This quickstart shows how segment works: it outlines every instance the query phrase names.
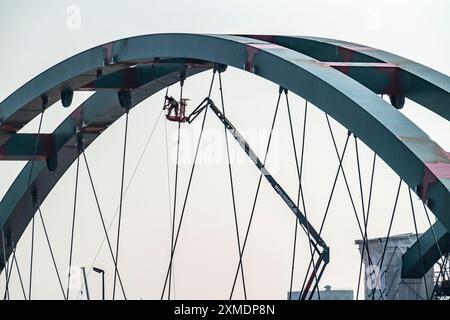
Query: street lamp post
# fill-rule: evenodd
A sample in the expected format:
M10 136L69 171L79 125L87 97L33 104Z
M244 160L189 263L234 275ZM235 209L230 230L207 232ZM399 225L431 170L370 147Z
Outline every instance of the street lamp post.
M84 281L86 292L87 300L90 300L89 290L88 286L86 273L85 268L86 267L81 267L83 274Z
M93 267L93 270L98 273L101 273L102 277L102 300L105 300L105 271L102 269L95 267Z

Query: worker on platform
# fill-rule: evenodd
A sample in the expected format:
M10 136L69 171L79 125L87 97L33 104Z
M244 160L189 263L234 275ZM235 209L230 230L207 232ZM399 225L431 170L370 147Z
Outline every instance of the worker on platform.
M164 110L167 109L168 109L168 111L167 115L170 116L172 112L173 109L176 117L178 114L179 104L177 100L172 97L165 96L165 100L168 102L164 105Z

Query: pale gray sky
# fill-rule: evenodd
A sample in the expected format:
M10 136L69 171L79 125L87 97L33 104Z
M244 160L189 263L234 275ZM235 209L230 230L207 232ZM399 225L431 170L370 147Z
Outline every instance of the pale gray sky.
M319 36L356 42L386 50L429 66L446 74L450 74L450 26L448 1L348 1L180 1L4 1L0 2L0 70L0 101L30 79L55 64L81 51L106 42L135 35L167 32L277 34ZM177 298L228 298L238 259L229 187L227 167L224 163L204 164L197 167L175 258L175 293ZM164 121L160 119L138 172L131 184L125 200L119 266L129 298L159 298L169 257L170 241L170 220L166 164ZM244 261L249 298L267 298L284 299L289 286L294 217L264 181ZM278 89L276 84L230 68L223 76L228 116L242 132L263 134L262 145L272 117ZM344 186L340 179L323 236L331 248L331 261L321 283L341 288L356 288L359 254L353 241L360 237ZM320 224L337 164L323 115L316 107L310 107L308 118L308 139L305 149L304 184L307 210L314 227ZM106 220L111 220L118 205L120 186L121 151L124 122L122 118L104 133L89 149L88 153ZM75 170L73 166L49 196L42 207L59 268L64 275L67 268ZM79 202L75 232L74 265L90 266L103 238L85 168L81 165ZM134 108L130 116L130 140L125 181L129 179L162 106L162 92ZM382 236L386 234L397 185L397 176L379 161L368 236ZM276 177L292 197L296 199L295 169L288 127L286 108L282 102L273 152L268 156ZM41 226L37 223L33 292L35 298L61 298ZM239 164L234 165L238 213L242 238L246 227L259 172L250 164L241 162L245 157L236 149ZM450 150L450 126L448 122L408 101L403 111L446 150ZM90 94L76 92L72 107L64 110L58 102L44 116L44 131L49 132ZM210 73L194 77L186 82L185 93L196 105L206 95ZM413 232L412 217L408 206L406 189L403 190L393 233ZM300 233L296 265L295 289L299 288L309 254L304 235ZM0 196L4 194L23 164L0 162ZM30 230L26 230L18 247L18 258L24 280L28 281ZM107 270L107 295L111 296L113 266L108 252L104 246L94 264ZM214 134L223 130L217 120L209 116L207 125L210 135L201 152L204 156L214 152ZM291 96L298 147L304 100ZM358 190L353 142L345 166L355 194ZM363 150L362 158L366 197L369 183L371 152ZM71 29L67 25L72 7L80 10L80 29ZM89 280L92 297L100 297L100 277L90 273ZM190 165L182 164L179 195L184 195ZM183 142L196 137L198 125L184 126ZM17 275L12 275L12 297L21 298ZM174 146L175 124L167 123L170 151ZM428 227L423 211L418 210L419 229L424 230ZM346 130L334 123L341 149ZM173 185L174 163L170 161L170 180ZM33 121L25 130L36 130L37 122ZM236 297L242 297L242 288L238 285ZM219 101L217 86L212 99ZM116 223L111 236L115 238ZM421 202L415 200L418 209Z

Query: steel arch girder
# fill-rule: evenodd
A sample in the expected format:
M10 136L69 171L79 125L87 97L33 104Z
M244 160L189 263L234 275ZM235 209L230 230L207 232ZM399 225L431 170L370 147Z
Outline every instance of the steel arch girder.
M428 67L397 55L381 50L348 42L337 40L319 38L305 37L305 39L309 39L337 46L342 50L352 52L357 52L365 56L398 66L400 72L397 76L397 85L399 89L405 96L430 110L439 115L445 119L450 121L450 78L446 75Z
M437 222L423 234L420 237L418 243L417 241L406 251L402 257L402 278L422 278L430 268L432 268L441 256L449 252L450 248L450 234L441 223Z
M430 68L400 56L381 50L363 45L339 40L313 37L267 35L263 36L246 35L248 36L278 44L327 63L361 83L376 93L385 94L400 94L405 96L444 118L450 121L450 77Z
M362 85L314 59L278 45L252 39L230 36L213 36L172 34L144 36L120 40L101 47L109 48L102 59L98 59L98 64L93 66L92 70L101 68L105 60L114 61L120 65L147 62L156 57L191 57L202 60L219 62L249 71L277 83L312 102L353 132L370 147L403 178L410 187L422 186L422 196L429 199L430 208L448 230L449 219L445 209L449 207L449 184L434 170L429 168L426 164L444 163L446 166L450 162L446 153L430 140L428 136L397 111ZM433 184L423 180L427 175L434 179ZM12 117L15 113L10 106L8 112ZM34 100L44 92L35 93ZM61 79L61 83L71 79ZM22 108L17 104L16 111ZM1 108L2 116L5 108ZM54 86L46 89L51 91Z
M412 61L385 51L357 44L339 40L310 37L266 36L249 36L275 43L323 61L336 62L338 64L328 63L330 65L351 77L377 93L402 94L445 119L450 121L450 78L442 73ZM449 249L447 244L450 234L446 232L433 232L433 230L445 230L442 224L438 221L419 238L419 244L415 243L405 254L402 273L405 278L421 278L443 254L447 253ZM425 268L423 267L419 252L423 250ZM371 69L370 73L365 69Z
M31 178L30 188L28 192L28 181L30 177L31 161L23 168L3 198L0 204L1 223L5 231L5 235L9 241L5 245L7 259L12 252L13 244L18 241L36 210L34 201L37 199L41 204L59 180L79 155L77 147L77 135L81 136L84 147L88 148L102 132L123 115L125 111L120 105L115 92L98 92L86 100L63 121L53 132L58 141L56 153L58 160L58 165L56 171L50 171L43 160L35 160ZM162 89L179 81L180 64L175 64L169 69L166 65L161 72L157 72L158 76L139 87L131 92L133 107L148 97ZM190 76L210 68L207 66L202 68L198 67L187 70L186 75ZM0 249L0 271L4 266L3 248ZM77 133L80 124L84 124L81 130ZM3 242L0 237L1 248L3 247Z
M8 130L18 131L27 123L36 116L41 113L43 106L49 106L61 99L61 92L68 89L74 90L93 81L97 78L99 69L105 75L127 67L126 65L110 65L108 59L107 48L100 46L83 52L61 62L35 77L17 90L0 103L0 132Z

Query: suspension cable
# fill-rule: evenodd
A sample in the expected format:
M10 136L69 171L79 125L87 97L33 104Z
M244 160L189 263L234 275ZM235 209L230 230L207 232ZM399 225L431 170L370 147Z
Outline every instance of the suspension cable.
M347 135L347 136L342 152L339 157L338 169L337 169L333 183L331 190L330 195L328 199L327 204L323 218L321 224L319 231L319 236L322 233L324 226L329 210L334 193L338 178L341 171L342 165L343 160L346 153L348 143L350 136L351 135Z
M175 177L174 188L173 211L172 219L171 234L171 253L173 250L174 245L175 227L176 214L177 194L178 178L179 164L179 158L180 138L180 134L181 122L178 122L177 135L177 149L176 154ZM174 265L170 264L169 273L168 296L168 300L170 300L171 294L171 288L172 276L173 266ZM183 93L184 80L180 80L180 104L182 103Z
M307 212L304 197L302 185L302 175L305 143L306 131L307 117L308 103L305 99L305 108L303 125L302 136L302 144L300 162L300 166L299 163L297 153L295 138L292 121L290 106L288 96L288 91L284 90L286 102L289 124L294 156L296 167L298 179L297 207L299 206L300 198L301 196L303 210L307 224L307 228L308 243L311 256L311 260L313 265L313 270L317 270L316 269L314 258L314 254L312 246L310 234L309 223L307 216ZM298 226L298 219L296 219L295 222L293 253L291 270L290 287L290 299L291 297L292 289L294 272L295 264L295 256L297 236ZM313 290L317 287L317 276L315 271L314 273L316 284ZM319 301L320 299L320 293L318 292ZM300 300L301 295L299 295Z
M123 199L124 182L125 170L125 165L127 145L128 129L129 113L129 109L127 106L125 114L125 123L124 142L123 146L122 169L121 177L120 196L119 210L118 223L117 235L116 244L115 263L115 268L113 284L113 289L112 300L116 299L115 298L116 287L118 267L119 253L120 236L121 226L122 215Z
M380 298L379 296L378 300L384 300L384 295L385 293L390 291L393 285L397 275L400 269L398 266L391 280L389 287L383 289L383 291L382 292L380 288ZM389 268L393 259L398 248L398 246L395 246L393 251L391 255L385 270L382 272L379 278L381 279L383 276L383 275L387 273L387 271ZM398 292L398 287L392 296L395 297ZM374 296L372 294L372 300L374 300Z
M76 170L75 186L74 195L73 211L72 218L71 234L70 247L69 259L68 272L68 279L66 293L66 297L68 301L69 299L69 292L71 273L71 269L73 253L74 236L75 220L76 216L77 198L78 191L79 173L79 157L77 157Z
M348 134L341 154L339 156L339 162L337 171L334 179L329 198L328 199L326 208L324 213L319 231L319 236L321 235L326 221L331 203L332 197L333 199L334 192L340 172L341 172L342 164L344 157L346 153L348 143L350 136L350 134ZM314 261L310 260L306 274L303 281L302 288L305 286L307 280L307 276ZM330 130L332 134L334 134L333 133L330 126L329 128ZM330 125L329 123L328 121L328 125Z
M32 281L33 265L34 247L34 240L35 222L34 217L33 215L32 222L31 239L31 243L30 262L30 266L29 281L28 300L31 300L31 295Z
M27 184L27 194L30 190L31 181L35 162L35 157L37 153L38 145L39 140L41 132L43 119L44 114L47 103L43 99L42 104L42 108L38 128L34 150L34 155L31 161L31 166ZM30 263L29 284L28 299L31 300L32 277L33 269L34 242L34 213L32 219L31 245L30 258ZM22 207L22 212L24 211L25 203Z
M366 221L368 225L368 223L370 210L371 208L371 204L373 188L374 176L375 171L376 163L377 156L375 152L374 153L372 165L372 170L370 184L369 192L368 203L366 213Z
M439 254L443 263L445 262L445 259L438 241L434 230L434 226L432 224L429 216L428 211L424 202L422 202L425 214L426 214L427 220L430 226L431 232L432 230L433 237L435 241ZM448 276L448 274L447 270L443 270L447 273Z
M305 218L307 225L307 233L309 246L314 273L315 285L312 289L312 292L317 291L317 295L319 300L321 299L319 288L319 280L317 276L316 268L316 264L314 260L314 256L317 249L313 250L312 246L312 242L310 234L310 224L307 217L307 212L305 202L305 198L303 192L302 182L302 178L304 159L304 152L306 132L306 123L308 106L308 102L309 101L305 100L305 108L303 128L302 137L302 142L301 157L299 179L299 192L301 195L302 202ZM310 299L311 299L313 294L311 294ZM289 104L288 99L287 102ZM286 98L287 100L287 93ZM300 295L299 298L300 300Z
M367 208L366 214L365 229L366 241L369 241L367 240L368 236L368 230L367 232L369 217L370 215L371 203L373 191L374 174L375 172L376 162L377 156L375 152L373 154L373 158L371 175L369 192ZM369 255L369 250L368 253Z
M383 251L381 257L379 261L379 269L382 269L386 252L390 237L392 227L396 210L400 193L402 183L402 179L400 178L399 180L399 184L397 190L391 217L386 238L384 245ZM374 288L372 288L372 300L374 300L375 296L375 288L379 286L379 283L378 283L380 279L377 279L377 282ZM381 293L380 298L384 299L383 294L382 295Z
M10 263L10 266L6 283L6 288L3 300L10 299L9 292L9 284L11 279L13 268L16 265L17 272L19 277L21 287L24 298L26 300L27 298L21 275L17 265L16 256L15 251L16 253L16 248L14 244L12 246L12 255Z
M342 164L340 166L346 187L352 206L361 236L363 237L364 235L361 225L354 202L349 185L348 181L346 177L345 171ZM331 129L331 125L330 125L328 116L326 113L326 119L329 126L331 136L334 148L339 161L339 153L335 139L334 135Z
M146 151L148 147L152 137L159 122L163 113L163 110L161 110L146 142L146 143L140 155L139 159L134 168L130 178L124 191L124 199L126 196L129 188L139 168ZM87 277L89 277L91 271L97 259L104 244L107 239L105 235L98 248L95 256L90 265L90 267L87 273ZM119 205L115 211L113 217L110 222L106 230L109 232L117 215L119 211ZM118 274L119 283L121 282L120 278L120 274ZM78 293L77 298L81 293L81 289ZM124 290L121 291L124 293ZM113 252L111 255L113 256ZM123 290L123 285L122 288Z
M89 179L94 196L102 226L108 246L111 257L114 264L115 266L116 262L116 259L115 259L111 243L105 223L98 197L95 186L93 180L89 164L87 160L86 154L83 146L82 152ZM124 298L127 299L126 296L123 284L121 278L119 270L117 270L117 273L119 282ZM91 268L89 269L92 269L92 265Z
M10 263L8 260L8 264L9 270L6 270L7 274L7 275L5 274L6 281L5 288L4 296L3 300L10 300L9 287L9 282L11 278L12 272L14 265L13 260L13 256L10 260L12 261Z
M288 118L289 122L294 155L299 183L297 197L297 208L299 205L301 195L302 201L303 210L307 224L307 230L308 242L311 255L311 261L314 266L313 270L315 270L315 263L313 259L314 254L311 247L311 240L309 230L309 223L307 219L306 207L305 205L301 182L303 165L304 151L305 140L306 126L307 112L308 102L309 101L305 100L305 108L302 135L301 162L299 167L297 156L296 145L294 135L292 122L290 108L287 91L285 91L286 104L288 113ZM291 270L290 289L290 298L291 300L294 272L295 260L298 226L299 223L297 217L295 221L294 237L293 254ZM315 274L315 279L317 283L317 278ZM300 300L301 295L299 295ZM320 292L319 295L320 300ZM309 269L308 272L309 275Z
M4 229L3 227L1 231L2 235L2 248L4 253L3 256L4 262L5 278L6 282L5 289L4 297L9 299L9 292L8 288L9 276L9 268L8 261L6 258L6 250L4 233Z
M257 200L263 175L260 174L255 194L254 198L251 212L243 244L240 255L240 261L242 261L242 257L244 253L249 234L253 219ZM280 101L282 92L281 87L280 87L274 114L268 140L264 157L263 164L265 166L272 137L273 131L277 116ZM231 300L233 295L238 275L241 267L241 263L238 263L237 271L236 270L232 287L229 299Z
M363 230L361 224L352 195L346 175L343 167L341 163L341 167L342 173L346 187L351 203L356 220L361 236L364 239L365 238ZM334 136L331 131L330 131L334 147L336 154L339 160L339 154ZM370 255L368 255L368 258L369 264L373 264L372 263ZM331 130L331 125L330 127L328 115L326 115L326 118L329 125L330 130ZM368 249L368 245L366 243L366 250ZM363 242L363 247L364 245L364 240Z
M16 249L14 246L13 253L13 259L14 260L11 262L15 264L21 287L21 288L25 301L27 298L24 285L20 271L17 260L16 253Z
M169 265L167 269L163 288L161 296L161 300L163 299L167 284L170 270L173 262L174 252L175 252L181 227L183 220L188 197L193 176L196 164L196 160L197 158L204 127L208 109L206 109L204 115L202 122L201 127L200 133L198 139L195 153L188 183L184 200L175 238L174 244L171 253ZM215 77L216 70L214 68L212 78L209 89L208 98L210 97Z
M174 230L174 226L173 224L175 220L175 219L172 218L172 206L171 187L170 189L171 183L170 184L171 178L170 179L169 159L169 153L167 127L167 121L164 121L165 137L165 144L166 162L167 184L168 203L169 215L169 224L171 229ZM171 276L173 284L173 291L174 299L176 299L176 293L174 267L174 263L172 263L171 274ZM165 96L168 96L169 91L169 87L167 87L166 90ZM172 250L173 246L173 243L171 243L171 248L170 246L169 255ZM164 98L164 102L163 104L165 105L166 100ZM178 154L177 157L178 159Z
M49 237L47 231L44 221L40 206L39 205L38 210L40 218L43 228L46 239L51 256L56 273L59 283L64 299L67 300L64 290L60 275L56 262Z
M425 274L425 266L421 250L421 248L419 240L417 225L416 220L414 207L412 199L411 190L412 189L408 188L409 197L410 201L413 219L416 237L416 241L418 245L418 248L419 254L421 258L422 267ZM427 299L429 299L429 295L428 288L425 277L424 275L423 279L425 287L426 295Z
M357 212L349 186L345 173L342 163L342 160L338 150L335 138L331 126L328 115L325 113L327 123L332 140L335 151L339 161L339 168L335 180L333 184L332 193L330 196L329 202L327 206L326 214L328 211L328 209L337 179L340 170L342 170L342 173L346 187L352 206L361 236L362 236L364 240L364 233L362 229L361 224ZM319 234L322 231L326 215L325 213L324 218L321 226ZM346 144L347 146L348 139L351 133L348 130L348 134ZM308 273L311 266L311 262L308 268ZM371 263L371 259L369 255L369 263ZM306 281L306 276L305 278L304 285Z
M334 148L336 154L338 158L339 166L335 178L324 216L322 222L319 232L319 236L323 230L323 229L330 205L340 171L342 171L342 173L347 190L348 195L349 195L353 210L358 226L361 236L364 237L364 235L359 218L357 212L349 186L345 173L343 166L343 160L349 139L351 134L348 130L347 137L342 154L340 155L337 145L336 141L329 119L328 114L324 113ZM312 261L309 262L308 270L303 282L302 289L303 291L307 280L307 275L312 265Z
M357 137L355 136L354 135L355 147L356 154L357 166L358 176L360 192L361 205L363 220L364 224L366 224L365 208L364 201L364 196L362 182L361 170L359 158L359 150L357 141L358 141Z
M358 140L356 136L354 136L355 146L357 165L358 177L360 193L361 207L363 220L364 230L364 238L366 242L368 256L369 254L370 256L367 241L367 225L365 209L364 198L363 185L362 181L361 168L359 159L359 155ZM373 174L372 176L372 182L373 180Z
M437 296L438 292L437 291L439 287L439 281L441 281L441 275L442 277L442 281L445 280L445 265L446 267L445 258L442 264L438 262L439 270L437 277L436 277L434 273L434 281L435 281L432 292L430 296L430 299L434 299L436 293Z
M420 293L416 291L416 289L412 287L407 283L405 283L408 288L417 295L418 298L419 296L420 300L428 300L428 298L424 299L426 298L422 297ZM398 292L398 289L397 290Z
M447 274L447 278L448 280L448 275L447 266L448 258L441 257L443 258L443 259L442 263L438 263L439 267L439 272L437 278L435 278L435 284L433 288L433 291L431 295L431 298L438 299L437 296L440 293L436 291L440 288L439 287L440 283L438 282L444 283L446 274ZM436 298L434 298L435 296L436 294ZM441 279L442 276L442 281Z
M298 221L296 216L294 231L293 248L292 258L291 271L290 279L289 296L289 300L292 300L292 295L293 283L295 267L296 248L298 229Z
M12 273L14 265L13 260L14 255L10 260L12 261L10 262L8 262L9 268L7 280L6 285L5 295L4 296L4 300L6 300L6 293L7 295L8 300L10 299L9 286L9 282L11 278ZM13 249L14 251L14 248Z
M239 258L239 262L241 265L241 275L244 295L244 299L247 300L246 284L245 281L243 264L242 259L241 241L240 240L239 228L237 214L235 195L234 188L232 169L230 158L229 143L227 131L226 127L224 127L224 133L226 145L227 158L228 162L228 170L229 174L232 202L234 217L236 235L238 248ZM221 99L222 112L224 117L226 116L224 102L222 82L221 74L220 70L218 74L219 82L219 87Z
M357 163L358 179L359 183L361 204L363 221L364 228L363 243L363 248L361 254L358 281L357 289L357 293L356 297L358 298L360 289L362 269L363 262L365 250L367 251L367 256L370 257L370 254L368 242L367 226L368 224L368 213L366 218L364 199L364 196L362 180L361 169L359 158L358 138L354 135L356 157ZM370 197L372 193L373 177L374 177L375 161L376 158L374 156L370 186ZM369 268L371 269L372 266L371 259L369 259Z

